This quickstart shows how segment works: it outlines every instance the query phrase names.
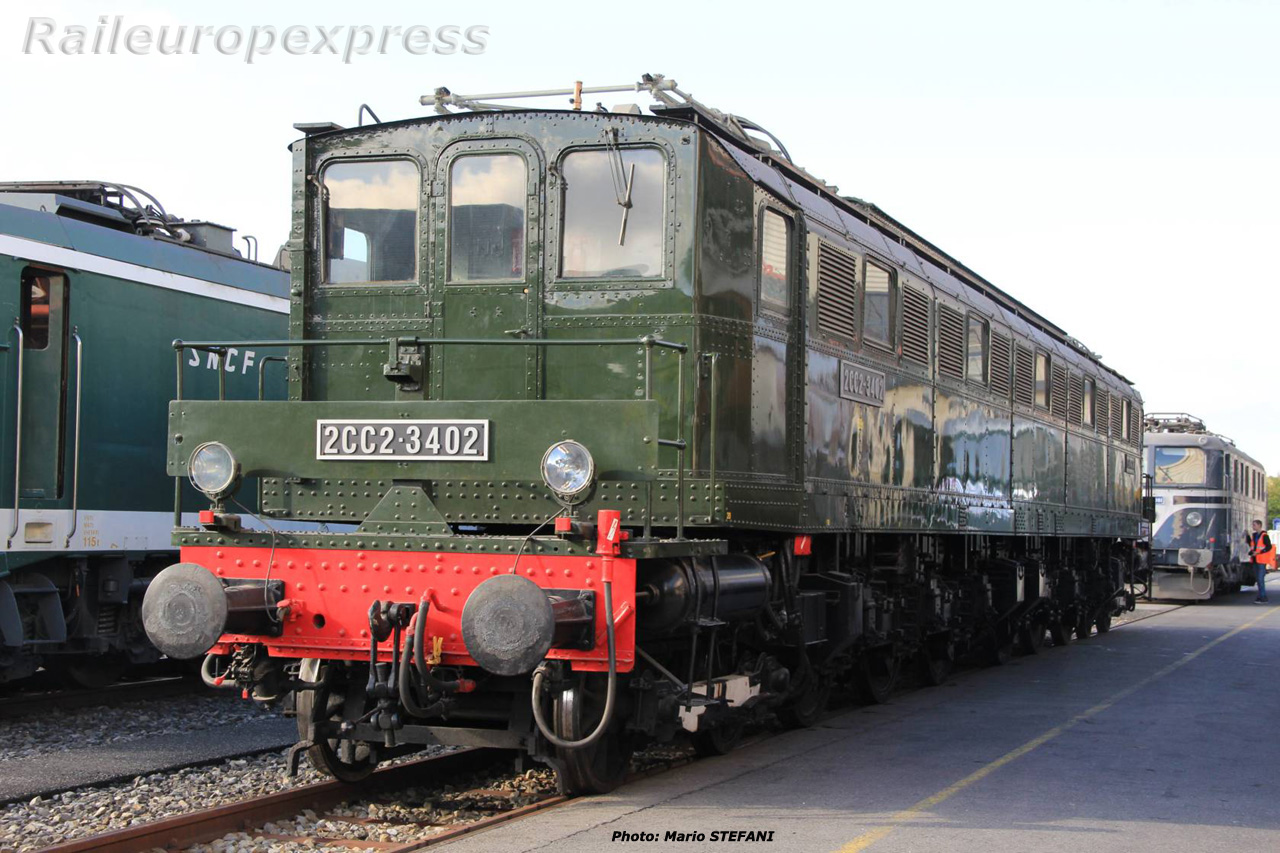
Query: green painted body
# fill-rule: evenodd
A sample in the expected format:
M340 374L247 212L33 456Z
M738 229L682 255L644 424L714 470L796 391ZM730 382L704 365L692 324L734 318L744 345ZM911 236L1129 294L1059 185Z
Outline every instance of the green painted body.
M263 508L284 518L358 522L377 505L387 484L400 478L422 483L444 519L454 524L517 525L547 517L557 509L536 471L545 446L558 437L584 439L597 458L610 460L580 515L620 508L625 525L671 531L682 511L685 529L705 538L750 530L801 532L935 532L1135 537L1139 521L1138 446L973 384L941 377L935 366L824 333L819 326L816 252L821 241L894 266L900 283L921 287L949 305L973 304L1055 357L1093 372L1101 386L1138 403L1135 391L1113 373L920 260L830 199L769 168L769 179L744 169L746 154L688 121L615 115L515 112L416 120L315 136L295 145L291 338L315 341L374 338L368 345L289 347L289 400L307 405L242 403L231 406L175 404L185 442L170 447L169 474L183 477L193 437L223 441L243 460L246 475L264 477ZM559 279L556 274L563 199L558 166L569 149L598 147L604 130L616 127L622 146L657 146L667 160L664 276L660 279ZM327 285L321 282L316 176L334 159L408 157L420 170L418 281L407 284ZM517 152L527 160L525 276L515 283L459 285L447 282L449 164L459 155L499 151ZM314 413L320 404L348 418L423 411L493 418L494 442L488 463L316 462ZM763 309L758 294L759 218L770 205L791 218L790 316ZM646 335L689 346L688 354L653 349L648 438L687 439L682 495L677 471L682 456L674 447L637 446L624 402L646 397ZM838 388L841 361L884 373L886 385L882 406L844 399ZM393 338L405 338L401 352L421 358L413 391L386 378ZM370 482L335 503L336 482ZM619 346L557 346L557 341L618 340ZM479 338L494 344L431 343Z
M128 596L128 585L172 561L171 527L174 485L164 472L168 404L174 395L175 337L279 337L288 325L282 312L227 300L270 296L282 307L288 278L278 269L61 215L53 211L0 201L0 316L6 318L0 400L0 537L9 535L17 464L19 347L14 318L21 320L24 276L53 275L47 348L22 350L21 517L13 542L0 553L0 581L19 591L13 611L0 600L0 624L7 629L0 647L0 682L7 676L9 651L26 646L28 628L12 630L26 612L22 589L49 583L63 596L62 608L72 608L76 590L85 589L92 615L97 612L96 588L103 560L111 564L112 597ZM257 395L258 364L240 352L222 372L229 394ZM217 397L219 366L203 359L198 367L187 366L187 387L194 393ZM90 651L120 640L115 621L98 625L94 645L77 644L73 629L70 644L44 646L41 652ZM284 397L283 369L277 364L267 381L269 397ZM199 295L187 286L216 295Z

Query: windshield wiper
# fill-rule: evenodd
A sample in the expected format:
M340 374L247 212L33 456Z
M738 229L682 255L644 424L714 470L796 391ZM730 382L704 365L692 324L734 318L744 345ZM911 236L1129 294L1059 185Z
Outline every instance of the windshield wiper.
M632 202L631 200L635 169L635 164L632 162L626 184L625 196L623 201L619 202L623 209L618 242L619 247L624 245L629 212L632 207Z
M632 192L635 169L635 163L631 164L629 173L627 172L618 143L618 128L609 128L604 132L606 146L610 156L610 170L614 185L616 203L623 209L618 241L619 247L624 245L629 212L632 206Z

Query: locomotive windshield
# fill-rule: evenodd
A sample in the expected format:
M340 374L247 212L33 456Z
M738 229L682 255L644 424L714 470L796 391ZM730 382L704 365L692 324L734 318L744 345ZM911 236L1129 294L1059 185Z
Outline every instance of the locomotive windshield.
M1158 446L1154 449L1154 485L1176 486L1193 485L1217 489L1222 487L1222 452L1190 447L1162 447Z
M324 170L323 179L325 210L325 281L329 283L396 282L416 280L416 224L420 181L417 166L405 160L389 161L350 161L333 163Z
M450 177L450 223L451 233L449 279L453 282L468 282L518 280L523 278L525 208L527 192L527 169L524 158L517 154L503 153L490 155L472 155L459 157L452 165Z
M579 150L566 155L561 166L564 186L561 276L565 278L653 277L663 275L663 221L665 197L665 159L659 150L652 148L614 149L604 150Z

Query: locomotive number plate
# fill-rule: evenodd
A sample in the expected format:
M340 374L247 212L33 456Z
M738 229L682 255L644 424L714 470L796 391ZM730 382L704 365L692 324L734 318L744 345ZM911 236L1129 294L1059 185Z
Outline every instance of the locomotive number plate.
M421 420L393 419L370 420L326 419L316 421L316 459L321 460L481 461L487 461L489 457L490 420Z

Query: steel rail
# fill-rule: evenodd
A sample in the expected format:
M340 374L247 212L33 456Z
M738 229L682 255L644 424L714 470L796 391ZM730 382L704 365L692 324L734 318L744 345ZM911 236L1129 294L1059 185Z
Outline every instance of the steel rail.
M380 791L405 787L421 781L424 772L457 773L478 770L514 753L509 750L481 748L455 751L377 770L363 782L354 785L335 781L326 781L278 792L261 797L206 809L78 839L43 848L39 853L140 853L158 848L177 849L214 840L232 832L238 832L309 809L328 809L350 800L363 798Z
M44 690L33 692L26 692L0 698L0 719L5 719L46 712L52 707L64 710L111 705L125 701L152 700L185 695L204 688L197 680L180 676L165 676L136 682L123 682L96 689Z

